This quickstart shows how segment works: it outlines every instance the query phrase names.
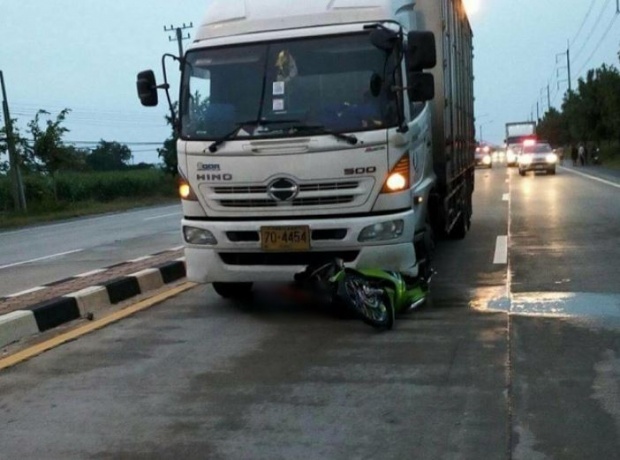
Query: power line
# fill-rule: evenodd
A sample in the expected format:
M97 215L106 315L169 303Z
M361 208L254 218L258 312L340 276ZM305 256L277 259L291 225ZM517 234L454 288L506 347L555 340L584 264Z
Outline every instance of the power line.
M604 4L586 40L582 46L574 56L574 60L576 61L585 49L590 41L600 22L607 8L610 4L612 0L607 0Z
M129 142L115 141L115 142L129 146L161 146L163 143L163 141L157 142ZM96 145L100 144L101 140L96 141L63 141L67 144L78 145Z
M592 52L588 58L584 63L576 75L579 77L592 59L611 30L613 26L619 15L617 12L612 18L612 19L604 33L601 37L599 41L594 48Z
M594 7L598 0L592 0L592 1L589 8L587 13L584 18L579 28L572 41L571 42L571 46L573 46L582 31L592 12L594 8Z

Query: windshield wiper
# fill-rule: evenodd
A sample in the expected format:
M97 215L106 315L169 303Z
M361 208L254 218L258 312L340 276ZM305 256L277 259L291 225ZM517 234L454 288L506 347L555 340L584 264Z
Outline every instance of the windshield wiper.
M214 153L218 152L218 148L226 142L236 137L243 128L245 126L261 126L278 124L282 123L284 124L289 123L300 123L300 120L296 119L284 119L280 120L252 120L240 122L235 123L236 127L235 129L213 142L208 148L209 152Z
M318 134L325 134L333 136L337 138L346 141L350 145L356 145L358 142L358 138L353 135L348 135L330 130L323 125L300 124L291 127L291 129L298 131L305 132L314 132Z

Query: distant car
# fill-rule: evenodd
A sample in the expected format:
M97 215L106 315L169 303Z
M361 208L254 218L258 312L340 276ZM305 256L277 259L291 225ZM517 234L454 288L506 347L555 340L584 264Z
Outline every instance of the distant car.
M475 163L478 168L478 166L485 167L491 169L493 166L493 162L491 150L489 146L483 147L477 147L475 153Z
M522 150L523 146L520 144L512 144L507 146L506 155L506 160L507 166L518 166L518 157Z
M556 174L556 167L559 159L557 154L553 150L549 144L545 143L537 143L530 145L525 145L521 153L518 158L519 175L524 176L529 171L544 171L548 174Z

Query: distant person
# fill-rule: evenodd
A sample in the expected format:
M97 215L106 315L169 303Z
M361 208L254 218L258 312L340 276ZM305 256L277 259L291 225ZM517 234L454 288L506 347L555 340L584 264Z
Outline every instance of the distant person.
M571 157L573 166L577 166L578 156L578 150L576 145L572 143L571 148Z
M578 150L578 162L581 166L585 166L586 158L586 149L583 143L580 143Z

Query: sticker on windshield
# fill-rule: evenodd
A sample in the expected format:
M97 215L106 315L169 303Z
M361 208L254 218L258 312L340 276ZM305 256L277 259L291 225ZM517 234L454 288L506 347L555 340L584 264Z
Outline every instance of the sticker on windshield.
M273 100L273 111L283 111L285 110L285 106L284 99L283 99L278 98Z
M285 82L283 81L277 81L273 83L273 95L276 96L281 96L285 94Z

